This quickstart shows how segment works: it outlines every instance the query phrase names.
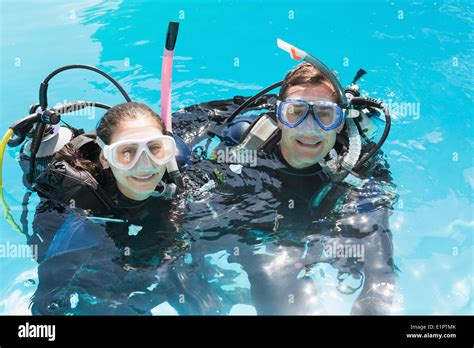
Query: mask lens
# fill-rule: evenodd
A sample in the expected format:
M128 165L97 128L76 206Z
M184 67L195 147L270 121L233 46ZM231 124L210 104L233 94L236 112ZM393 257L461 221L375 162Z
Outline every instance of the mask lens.
M136 160L136 158L138 151L139 145L137 144L131 143L129 144L124 144L117 147L115 151L115 158L118 163L122 165L128 165Z
M154 140L148 142L147 145L149 152L153 158L157 161L161 163L168 161L174 154L174 145L171 140L166 138Z
M283 105L282 110L282 115L285 120L291 124L295 124L297 122L303 117L305 116L308 110L308 106L302 103L296 102L291 102Z
M337 111L334 106L326 105L314 105L313 108L314 113L319 119L323 125L328 126L332 125L335 121L337 117Z
M112 163L119 167L129 169L135 165L141 156L146 156L156 164L160 165L164 164L168 161L175 155L176 149L173 138L166 136L159 136L148 140L139 141L141 140L132 140L123 142L113 147L112 154Z

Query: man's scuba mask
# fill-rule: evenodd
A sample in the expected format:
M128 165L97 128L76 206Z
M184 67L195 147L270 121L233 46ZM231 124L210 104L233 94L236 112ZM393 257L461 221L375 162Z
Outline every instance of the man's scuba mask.
M280 101L277 102L277 118L282 124L289 128L296 128L311 114L313 118L319 126L322 129L327 132L339 127L343 123L345 116L343 109L338 104L328 101L309 102L304 100L287 100L282 102Z

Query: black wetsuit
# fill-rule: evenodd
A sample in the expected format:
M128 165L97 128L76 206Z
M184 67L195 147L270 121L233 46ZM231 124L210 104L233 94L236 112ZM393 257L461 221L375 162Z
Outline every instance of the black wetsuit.
M27 243L39 246L38 287L32 299L32 312L37 315L90 314L113 315L149 315L154 307L167 300L180 314L219 314L220 302L192 266L185 262L190 242L188 234L179 228L180 215L176 206L180 200L168 200L161 197L151 197L144 201L133 201L120 193L112 176L104 174L98 183L101 193L107 195L107 202L114 205L108 208L93 198L89 187L78 188L78 183L66 183L67 190L52 180L51 173L45 173L37 182L36 188L42 200L36 211L32 233ZM52 168L58 168L65 163L53 162Z
M252 302L259 314L300 314L325 313L314 302L319 292L311 275L316 265L324 263L338 270L339 290L349 292L360 292L350 311L354 314L381 314L389 312L392 299L395 275L391 234L388 219L395 196L386 192L386 186L391 186L391 175L381 153L361 175L370 181L360 190L344 184L328 186L329 180L318 165L301 170L293 169L282 159L278 145L269 151L259 151L256 168L245 164L240 174L231 170L229 165L207 160L196 161L191 169L197 182L201 179L201 186L212 179L218 186L189 204L190 213L184 222L191 232L197 226L195 238L201 241L195 245L193 252L197 257L224 249L228 251L229 261L241 264L249 277ZM345 247L360 252L353 257L341 255L338 251ZM332 187L325 196L318 194ZM215 150L225 150L222 143ZM329 307L326 313L333 313Z
M340 290L354 288L358 296L352 307L352 313L368 314L387 313L391 299L390 288L394 283L393 253L388 218L395 197L386 192L384 186L390 186L391 178L386 165L380 157L362 174L371 181L360 190L337 184L318 202L327 187L327 179L318 166L302 170L294 170L284 162L276 147L271 152L260 151L256 167L243 166L241 174L232 171L229 165L206 160L196 161L188 171L187 189L196 193L175 204L182 215L171 223L161 200L150 200L149 213L135 221L129 202L119 196L127 222L92 223L83 217L76 223L69 221L70 226L87 227L88 233L80 241L86 247L78 249L76 244L65 253L57 246L55 256L42 259L39 268L40 284L33 300L33 313L112 314L149 314L152 307L166 300L181 314L225 314L235 302L255 305L258 314L297 314L316 313L321 306L313 300L322 294L314 281L315 265L325 264L336 270L342 285ZM216 280L220 275L205 262L208 255L227 249L229 262L240 263L249 276L251 299L243 289L224 290ZM190 108L190 119L178 114L177 132L189 143L209 122L207 109ZM50 213L49 209L38 210L35 231L53 234L43 239L48 245L68 217L68 207ZM332 245L357 244L364 246L364 258L324 254L325 247ZM144 227L135 237L128 234L131 224ZM121 218L115 209L112 213L98 209L101 216ZM112 196L117 194L115 186L101 185ZM207 191L204 186L214 180L218 187ZM79 298L77 305L71 309L71 298L76 299L76 293ZM87 189L77 194L82 197L90 193ZM176 256L170 263L164 254ZM68 203L70 197L64 196L63 202Z

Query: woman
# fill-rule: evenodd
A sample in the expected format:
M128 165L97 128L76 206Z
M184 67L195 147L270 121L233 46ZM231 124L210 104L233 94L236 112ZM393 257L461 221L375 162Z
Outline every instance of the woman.
M174 139L167 135L161 118L145 105L132 102L118 105L108 110L99 123L95 133L80 135L58 152L47 171L38 178L36 188L42 200L36 212L33 228L35 232L28 243L39 245L39 286L34 296L32 309L34 314L147 314L157 305L167 300L179 313L214 313L220 302L206 287L205 281L201 286L189 286L189 281L196 285L203 282L183 260L189 248L187 234L179 229L180 216L176 204L177 200L170 200L165 177L166 163L177 153Z
M166 135L165 127L160 117L146 105L130 102L115 106L108 110L100 121L95 132L81 135L75 138L56 154L47 171L38 177L36 188L40 195L65 203L72 207L78 207L99 213L116 208L123 199L138 204L146 202L152 195L158 196L165 193L166 184L162 180L166 170L166 163L176 155L176 144L172 136Z

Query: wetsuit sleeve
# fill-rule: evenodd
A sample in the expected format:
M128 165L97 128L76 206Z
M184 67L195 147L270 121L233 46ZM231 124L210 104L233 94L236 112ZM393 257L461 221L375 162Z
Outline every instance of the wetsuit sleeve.
M61 206L50 200L42 198L40 203L36 209L34 219L32 223L32 229L33 233L28 237L28 244L37 249L37 262L42 262L57 231L65 221L65 217L61 217L65 209L61 207Z
M392 235L389 226L389 216L390 212L388 208L384 207L372 211L364 213L358 217L369 222L365 222L372 225L373 231L361 240L363 248L362 272L365 278L361 292L353 305L351 313L365 315L390 314L394 290L396 274L393 259L393 254ZM354 224L350 224L350 228L354 228Z
M44 244L42 256L39 260L38 273L39 282L38 287L32 299L32 314L37 315L58 315L95 314L126 315L147 314L138 311L130 305L129 296L135 289L135 282L125 280L126 271L113 261L121 254L114 243L107 235L103 225L89 222L82 216L71 211L60 212L56 211L45 211L37 214L34 225L35 231Z
M145 312L139 312L130 304L129 295L134 290L131 284L123 284L124 271L112 262L103 258L98 257L97 249L92 249L72 251L49 259L39 265L38 272L39 282L38 287L32 299L32 315L127 315L148 314Z
M361 314L365 315L386 314L390 313L395 286L396 270L394 263L392 236L389 224L389 217L392 212L394 204L398 197L395 192L395 187L392 182L391 177L386 165L379 161L372 170L367 183L361 189L353 190L346 199L346 209L352 213L339 221L342 235L356 237L356 242L361 244L363 255L362 261L360 262L365 279L362 289L352 308L352 314Z

